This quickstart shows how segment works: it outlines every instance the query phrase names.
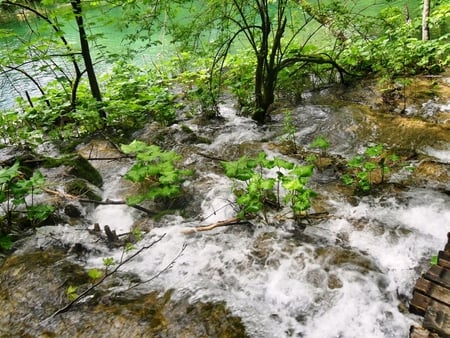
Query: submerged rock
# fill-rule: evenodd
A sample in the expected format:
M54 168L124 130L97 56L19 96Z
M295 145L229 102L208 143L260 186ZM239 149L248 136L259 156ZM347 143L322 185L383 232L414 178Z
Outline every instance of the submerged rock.
M71 307L67 312L52 316L55 312L69 303L67 292L68 286L87 287L91 281L86 271L79 265L70 261L65 252L58 250L22 252L8 257L0 268L0 336L5 337L17 336L26 337L89 337L94 336L107 337L246 337L245 329L239 317L233 316L223 303L208 303L196 302L192 304L186 299L174 300L170 291L162 295L157 292L141 294L123 292L118 295L111 295L106 284L112 285L116 282L102 284L84 301Z

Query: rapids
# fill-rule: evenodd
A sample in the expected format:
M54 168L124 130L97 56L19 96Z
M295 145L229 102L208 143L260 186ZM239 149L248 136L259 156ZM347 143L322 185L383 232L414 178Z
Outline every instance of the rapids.
M120 233L128 232L135 223L146 224L147 234L137 246L143 246L164 235L162 240L122 267L122 271L128 271L149 282L138 287L144 292L158 290L162 294L172 289L174 299L188 299L192 304L200 301L224 302L232 314L241 318L249 337L301 337L314 338L407 337L410 326L419 320L407 312L407 306L415 280L429 265L429 261L445 243L450 226L450 183L446 179L432 183L428 181L405 188L391 187L369 196L354 197L340 187L335 177L315 179L311 183L320 196L320 208L329 212L331 216L300 225L288 217L280 218L269 215L269 223L255 221L186 236L183 232L186 228L217 222L234 216L232 182L223 175L219 165L201 153L232 160L246 153L252 155L263 149L271 156L287 157L277 145L282 135L283 123L281 115L275 115L273 121L262 128L246 117L238 116L230 103L225 103L220 110L223 118L216 127L200 126L189 120L183 122L195 132L211 139L209 144L177 144L177 150L185 156L185 163L196 167L197 175L185 184L187 189L195 192L195 200L189 206L195 216L167 215L158 220L148 221L140 213L125 206L105 205L86 211L87 224L107 224ZM450 161L450 137L447 129L430 122L377 113L362 105L331 105L306 102L294 109L297 142L300 147L306 146L316 135L326 135L331 144L330 153L345 157L355 154L368 144L382 142L388 147L407 148L422 155L416 162L431 160L440 163L447 172ZM45 248L50 234L65 243L82 243L92 250L85 263L86 268L101 267L104 257L121 258L122 250L101 247L92 236L71 226L40 228L30 245ZM131 164L126 160L119 162L93 162L105 179L103 199L121 199L131 187L121 178ZM449 111L449 102L435 102L444 115ZM392 181L409 182L411 173L403 173ZM126 290L126 282L112 288ZM171 130L180 131L181 125L172 125Z

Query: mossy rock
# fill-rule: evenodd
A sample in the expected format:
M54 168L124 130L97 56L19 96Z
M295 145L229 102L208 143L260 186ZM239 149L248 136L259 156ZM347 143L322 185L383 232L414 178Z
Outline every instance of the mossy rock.
M66 183L65 188L65 192L69 194L77 196L84 197L91 200L97 201L101 201L102 199L100 195L95 190L95 186L93 186L87 181L83 179L78 179L78 178L73 180Z
M46 158L44 165L49 168L56 167L63 165L69 167L69 174L85 180L94 185L98 187L101 187L103 183L103 180L100 174L85 158L78 154L72 154L58 159L52 158Z

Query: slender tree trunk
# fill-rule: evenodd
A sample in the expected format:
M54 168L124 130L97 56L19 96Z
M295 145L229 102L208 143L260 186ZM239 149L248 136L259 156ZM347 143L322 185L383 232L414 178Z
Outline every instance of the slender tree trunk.
M422 41L427 41L430 39L430 35L429 28L428 20L430 13L430 0L424 0L423 3L422 22Z
M269 41L271 26L268 10L268 5L267 0L257 1L257 3L261 20L261 44L257 56L257 63L255 73L255 111L253 114L252 118L259 123L264 123L265 121L268 107L267 104L266 92L265 91L266 87L265 82L266 82L268 64L267 59L269 51Z
M101 93L95 73L88 42L86 33L85 31L82 13L81 0L72 0L71 3L76 20L79 35L82 54L85 65L91 91L93 97L99 104L98 111L101 119L106 120L106 113L100 105L102 101L102 97Z

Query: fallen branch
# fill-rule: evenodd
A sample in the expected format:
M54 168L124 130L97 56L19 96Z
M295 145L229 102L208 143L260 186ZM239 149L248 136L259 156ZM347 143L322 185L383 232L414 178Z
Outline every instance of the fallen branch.
M202 226L190 228L183 231L184 234L187 235L203 231L208 231L218 227L226 226L231 225L240 224L242 220L238 217L234 217L227 220L222 221L212 224L206 226Z
M183 253L187 246L187 243L185 242L182 247L178 254L161 270L149 279L139 282L129 287L127 290L128 291L140 285L148 283L154 280L160 276L162 274L172 268L175 262Z
M128 204L124 201L115 201L113 200L99 201L88 199L79 199L80 204L81 203L89 203L101 205L126 205L141 211L147 213L147 215L152 216L156 215L156 212L150 210L141 206L137 205L130 205Z
M93 284L64 307L57 310L51 316L44 320L45 321L54 317L62 313L66 312L75 304L79 302L84 298L88 296L96 287L103 283L105 279L114 274L124 265L130 261L142 252L147 249L153 246L162 240L165 236L165 233L148 245L144 246L137 251L133 254L125 259L120 261L118 265L112 270L110 272L106 272L97 282Z

